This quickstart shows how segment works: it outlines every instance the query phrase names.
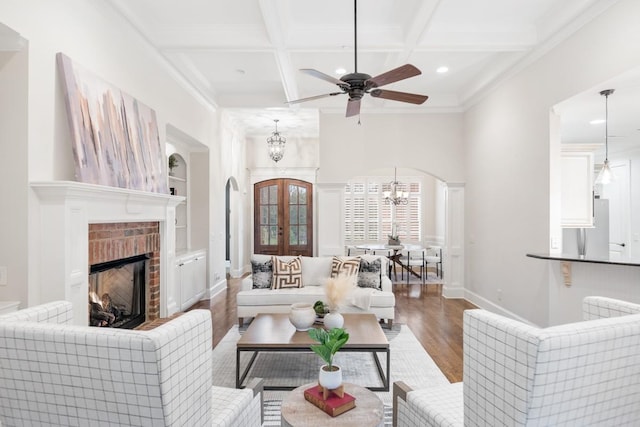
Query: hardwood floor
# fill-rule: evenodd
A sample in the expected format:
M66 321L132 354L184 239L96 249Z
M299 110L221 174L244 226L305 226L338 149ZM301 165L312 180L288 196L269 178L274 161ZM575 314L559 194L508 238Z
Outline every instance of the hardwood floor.
M396 318L393 322L407 324L438 366L451 382L462 381L462 319L464 310L477 307L467 301L455 299L446 299L441 296L440 287L436 285L404 284L394 284L394 291L396 298ZM240 286L241 279L227 279L227 290L217 295L213 300L201 301L189 309L210 309L213 317L213 345L216 346L232 326L237 323L236 306L236 295Z

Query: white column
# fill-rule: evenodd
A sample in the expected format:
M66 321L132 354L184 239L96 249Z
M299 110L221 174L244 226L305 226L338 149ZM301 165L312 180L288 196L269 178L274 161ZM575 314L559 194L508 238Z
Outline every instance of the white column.
M465 270L464 245L465 238L464 233L464 184L454 183L447 183L445 194L446 200L445 246L443 252L443 267L444 275L443 296L447 298L464 298L464 274Z
M343 216L345 183L338 184L316 184L316 196L315 211L321 213L316 218L316 255L323 256L344 255L344 221Z

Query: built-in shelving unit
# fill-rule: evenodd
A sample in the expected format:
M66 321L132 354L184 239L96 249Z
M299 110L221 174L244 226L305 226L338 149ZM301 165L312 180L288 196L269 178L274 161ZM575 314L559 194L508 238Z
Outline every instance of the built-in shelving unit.
M184 197L186 198L176 208L175 230L176 242L175 248L177 252L186 251L189 246L188 235L189 231L188 198L188 175L187 170L188 166L186 160L178 153L171 154L175 159L176 165L169 171L169 186L171 194Z

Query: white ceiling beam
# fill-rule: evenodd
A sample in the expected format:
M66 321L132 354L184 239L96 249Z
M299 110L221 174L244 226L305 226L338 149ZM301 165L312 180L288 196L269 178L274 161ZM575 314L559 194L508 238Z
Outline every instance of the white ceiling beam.
M282 31L283 23L281 22L277 8L278 3L271 0L259 0L259 4L264 21L267 33L273 46L277 65L287 101L298 99L299 95L295 75L298 71L293 68L288 51L285 47L284 36Z
M413 18L410 23L404 39L404 46L401 52L389 56L385 64L385 68L391 68L405 64L413 51L416 47L423 34L428 30L435 12L442 0L426 0L421 2L421 6L417 12L413 14Z

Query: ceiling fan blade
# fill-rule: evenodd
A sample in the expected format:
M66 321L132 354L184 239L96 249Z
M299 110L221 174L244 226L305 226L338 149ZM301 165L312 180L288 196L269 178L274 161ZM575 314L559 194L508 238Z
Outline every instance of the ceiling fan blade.
M398 81L422 74L420 70L414 66L410 64L406 64L402 66L386 72L377 76L368 79L366 83L368 87L378 87L392 83Z
M300 71L311 76L318 78L337 85L342 86L349 87L349 84L341 80L327 74L321 72L314 69L300 69Z
M356 100L353 100L349 99L347 105L346 113L346 117L351 117L359 114L360 113L361 101L360 99Z
M391 100L416 104L421 104L425 102L428 98L428 96L396 91L377 89L375 89L370 92L370 95L377 98L381 98Z
M322 98L343 94L346 92L335 92L333 93L323 94L305 98L284 102L287 104L295 104Z

